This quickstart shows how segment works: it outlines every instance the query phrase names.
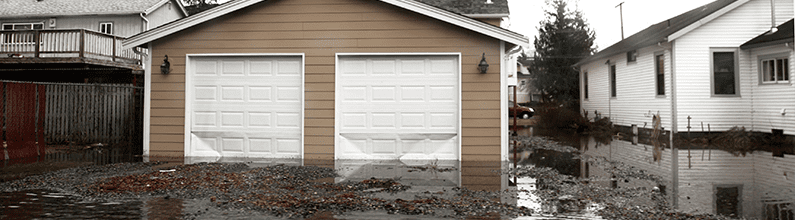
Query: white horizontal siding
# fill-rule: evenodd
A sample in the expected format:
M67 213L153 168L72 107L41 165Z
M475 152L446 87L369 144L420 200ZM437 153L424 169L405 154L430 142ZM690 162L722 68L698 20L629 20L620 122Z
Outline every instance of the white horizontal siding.
M761 77L759 56L786 53L790 59L790 65L792 65L792 50L783 44L771 46L751 49L751 69L755 78L752 79L753 115L753 129L758 131L767 132L771 132L771 129L780 129L784 130L785 134L795 134L795 87L792 83L782 84L761 84ZM784 115L780 114L782 109L786 109L787 113ZM790 68L790 74L792 74L792 68Z
M770 1L760 0L753 0L732 11L731 11L675 40L675 45L678 121L679 132L687 131L688 116L692 117L691 126L697 125L703 122L714 130L727 130L734 126L752 127L752 87L756 78L755 71L751 70L751 59L749 51L739 51L739 65L740 95L736 97L712 97L710 78L712 77L710 66L710 48L738 48L742 44L768 30L771 26L770 15ZM778 24L782 23L791 18L792 14L793 2L788 0L776 0L776 9Z
M616 98L610 98L609 67L605 62L607 60L595 61L582 67L589 72L589 99L583 101L583 109L589 112L589 116L593 117L593 110L601 112L603 117L611 116L611 120L617 125L630 126L634 124L640 127L652 128L652 114L659 113L663 120L663 127L667 129L671 128L671 87L670 82L671 78L670 51L666 45L659 46L655 45L638 50L638 56L636 61L627 63L625 52L609 58L611 62L616 65ZM666 59L665 66L665 82L666 92L665 96L656 96L656 90L655 53L664 53Z
M608 67L601 62L601 66L599 61L581 66L581 72L588 72L588 89L589 96L586 100L583 89L584 84L582 75L580 76L581 84L581 96L582 98L581 107L587 114L590 119L596 118L595 111L599 113L603 117L609 117L609 108L608 104L609 94Z

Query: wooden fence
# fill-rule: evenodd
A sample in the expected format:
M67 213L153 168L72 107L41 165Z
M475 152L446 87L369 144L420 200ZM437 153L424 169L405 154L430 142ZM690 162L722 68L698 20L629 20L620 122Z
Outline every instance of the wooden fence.
M124 85L94 84L41 83L0 81L0 122L3 128L2 137L7 144L3 149L6 159L13 159L44 155L44 144L62 144L77 145L101 143L105 145L125 146L132 150L141 148L143 133L142 88Z
M46 115L44 128L45 142L50 143L75 143L82 144L99 143L112 144L125 143L139 139L142 127L142 90L138 87L115 85L89 84L48 84L46 88Z

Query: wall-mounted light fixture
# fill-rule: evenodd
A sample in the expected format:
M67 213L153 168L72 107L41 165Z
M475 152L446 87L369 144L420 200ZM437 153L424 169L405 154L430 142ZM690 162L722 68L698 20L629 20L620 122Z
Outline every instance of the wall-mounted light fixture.
M484 52L481 60L478 66L480 73L485 74L487 72L489 65L485 59L485 54Z
M164 59L162 64L160 66L161 74L165 75L169 74L170 70L170 62L168 61L168 57L169 56L165 55L165 59Z

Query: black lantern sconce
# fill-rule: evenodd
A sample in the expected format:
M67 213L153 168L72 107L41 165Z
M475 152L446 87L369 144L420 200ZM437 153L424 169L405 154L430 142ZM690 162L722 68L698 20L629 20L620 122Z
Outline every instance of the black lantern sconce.
M170 70L170 62L168 61L168 57L169 56L165 55L165 59L164 59L162 64L160 66L161 74L165 75L169 74Z
M486 60L485 58L485 54L484 52L481 60L478 66L478 70L479 69L481 74L485 74L488 70L489 65Z

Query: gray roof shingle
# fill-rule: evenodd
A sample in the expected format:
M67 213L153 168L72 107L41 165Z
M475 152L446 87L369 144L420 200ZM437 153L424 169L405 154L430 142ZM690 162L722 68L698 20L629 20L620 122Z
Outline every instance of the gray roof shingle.
M163 0L0 0L0 17L29 17L83 15L141 13Z
M486 0L417 0L417 1L440 8L456 13L461 14L509 14L508 0L492 0L493 4L486 4Z
M764 33L760 35L755 38L750 40L742 45L741 44L741 49L745 49L758 47L772 45L779 43L789 42L793 42L793 37L795 37L795 32L792 31L795 29L795 19L790 19L790 20L776 27L778 28L777 32L771 34L770 31Z

